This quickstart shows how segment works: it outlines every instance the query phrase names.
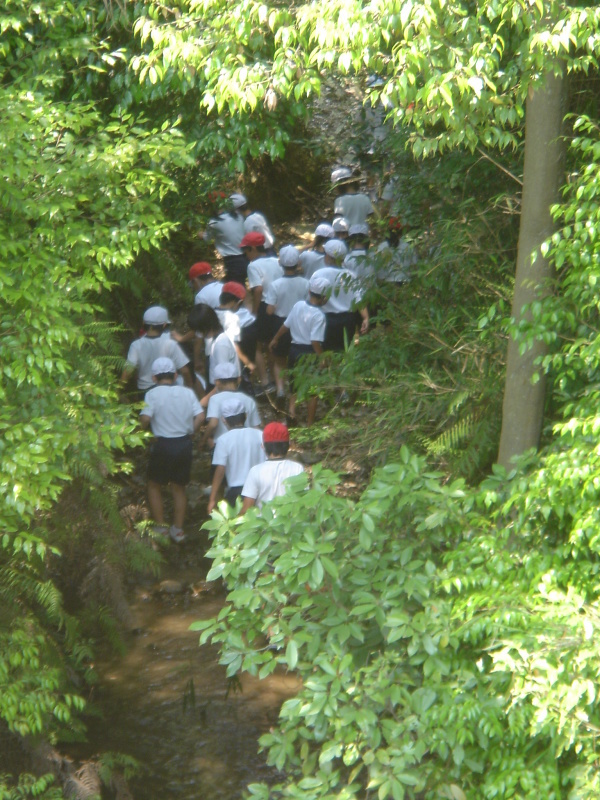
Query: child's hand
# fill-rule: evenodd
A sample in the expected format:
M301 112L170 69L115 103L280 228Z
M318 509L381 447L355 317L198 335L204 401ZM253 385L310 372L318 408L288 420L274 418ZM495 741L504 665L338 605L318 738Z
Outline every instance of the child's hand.
M207 514L211 514L214 509L216 505L216 500L215 500L211 497L208 502L207 509Z

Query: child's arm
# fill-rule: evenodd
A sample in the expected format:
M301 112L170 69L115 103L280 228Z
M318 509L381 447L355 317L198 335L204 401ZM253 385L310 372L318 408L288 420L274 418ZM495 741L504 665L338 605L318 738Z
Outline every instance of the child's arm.
M323 343L319 341L313 340L312 339L311 344L315 353L319 355L323 354Z
M150 416L142 414L139 418L140 425L144 430L148 430L150 428L151 418Z
M207 409L210 399L216 392L216 387L213 387L213 388L209 393L204 395L201 399L200 402L203 408Z
M268 304L266 310L268 315L274 315L275 313L275 305L273 304Z
M263 289L262 285L259 285L252 288L252 312L255 316L257 314L262 297Z
M225 466L221 465L216 466L216 467L212 482L211 492L207 508L209 515L215 507L217 500L216 500L218 492L225 476Z
M255 506L256 502L255 498L247 497L243 497L243 503L242 508L240 512L240 516L244 515L247 511L251 507Z
M362 323L360 329L360 334L367 334L369 327L369 316L367 307L365 307L358 309L362 319Z
M171 338L175 340L175 341L179 343L191 341L195 335L194 331L190 330L184 334L181 334L176 331L171 331Z
M279 340L284 334L285 332L289 332L290 329L283 323L269 344L269 350L273 350L276 346Z
M255 368L255 364L245 355L237 343L233 342L238 357L242 364L250 370L250 372L253 372Z
M126 364L122 372L120 379L121 384L126 385L130 379L133 375L136 369L133 365Z
M218 418L210 418L207 425L202 442L202 447L207 445L211 448L214 444L213 436L218 424Z
M205 417L205 412L203 412L194 416L193 421L193 432L196 433L204 421Z
M187 363L186 365L182 366L178 371L181 375L184 381L185 386L189 388L193 388L191 372L189 367Z

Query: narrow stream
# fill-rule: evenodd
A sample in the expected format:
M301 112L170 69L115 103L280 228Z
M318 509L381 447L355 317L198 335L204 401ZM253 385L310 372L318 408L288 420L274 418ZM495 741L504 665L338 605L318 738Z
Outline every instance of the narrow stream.
M195 591L192 586L200 584L198 567L174 567L172 563L161 577L163 588L173 588L171 581L182 583L184 590L173 594L156 591L157 586L134 588L131 606L135 621L135 633L128 634L126 656L114 656L96 663L99 679L94 698L104 718L90 721L87 749L91 753L106 751L126 753L138 759L143 768L143 773L129 782L135 800L192 800L217 796L225 800L239 799L249 782L276 780L277 774L258 753L257 739L275 723L281 703L297 691L300 685L294 675L281 672L261 681L243 675L240 692L229 691L224 668L219 665L216 647L198 645L199 634L187 630L193 621L215 616L223 605L223 597Z

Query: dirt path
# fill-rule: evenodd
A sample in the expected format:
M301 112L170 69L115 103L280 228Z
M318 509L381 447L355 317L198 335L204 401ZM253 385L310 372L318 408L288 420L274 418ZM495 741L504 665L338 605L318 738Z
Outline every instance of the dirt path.
M276 774L257 753L257 739L276 721L281 703L296 692L299 684L293 675L281 673L262 681L243 675L239 691L229 690L224 668L219 666L217 649L211 646L198 647L198 634L187 630L193 621L216 615L222 606L224 596L205 592L202 567L197 563L202 533L197 533L178 551L156 583L134 589L131 605L135 628L127 637L127 654L98 660L96 666L99 677L94 699L103 716L90 722L88 740L82 758L101 752L114 751L134 756L142 764L143 773L129 783L133 796L139 800L195 799L216 794L226 800L239 798L249 782L276 780Z

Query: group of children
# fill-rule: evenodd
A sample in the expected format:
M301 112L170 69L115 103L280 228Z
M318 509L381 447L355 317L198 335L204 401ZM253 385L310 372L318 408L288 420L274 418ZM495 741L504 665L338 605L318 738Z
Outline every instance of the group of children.
M297 402L292 370L303 356L344 349L353 339L358 327L362 335L369 330L369 312L362 296L373 271L368 255L369 239L368 217L375 212L369 197L359 192L353 172L345 167L332 172L332 181L340 188L332 224L322 222L316 227L313 245L300 250L290 243L275 253L273 236L263 215L251 211L243 194L230 195L231 208L210 221L204 238L213 239L224 264L225 279L219 282L208 262L198 262L189 269L188 278L195 293L194 306L188 316L188 334L168 333L169 315L165 308L155 306L144 312L145 335L130 345L123 381L137 369L138 389L145 394L140 423L155 434L148 474L148 498L153 521L176 541L182 541L185 510L185 490L190 474L193 434L206 422L203 441L212 451L213 474L208 505L209 514L215 507L224 481L224 498L233 506L241 495L243 512L284 492L284 479L303 471L301 464L285 459L289 446L288 426L275 421L260 431L261 420L254 397L275 392L278 399L286 396L285 369L290 370L289 418L295 422ZM171 485L174 510L173 525L165 527L160 486ZM388 265L382 280L401 284L406 278L406 258L402 265ZM307 424L316 421L317 397L307 402ZM181 344L193 341L193 370ZM269 366L275 382L269 380Z
M239 379L230 363L222 362L214 370L215 388L206 407L202 405L194 390L178 382L178 370L172 358L160 355L148 367L153 386L145 392L140 418L142 428L152 430L154 438L149 457L147 476L148 501L155 532L169 535L173 541L179 543L185 539L184 525L187 502L186 487L190 481L193 452L193 436L206 421L204 440L212 451L213 474L208 505L209 514L215 508L222 483L226 481L225 500L234 507L238 497L242 497L242 514L255 505L260 506L285 492L284 479L301 473L304 469L298 462L285 459L290 445L287 425L273 421L260 431L261 421L255 399L239 390ZM165 525L162 488L169 484L173 503L173 524Z

